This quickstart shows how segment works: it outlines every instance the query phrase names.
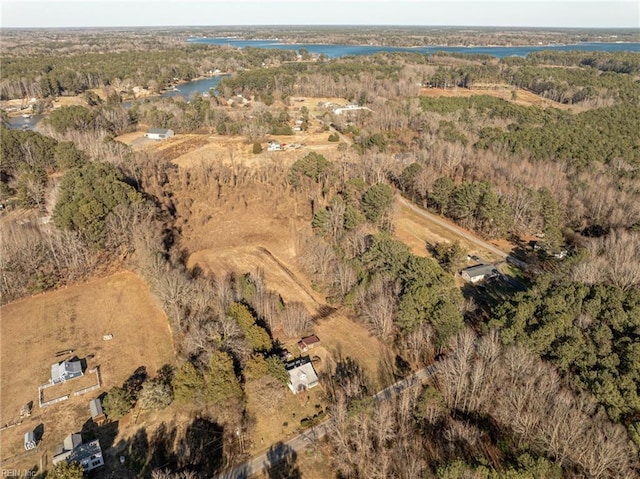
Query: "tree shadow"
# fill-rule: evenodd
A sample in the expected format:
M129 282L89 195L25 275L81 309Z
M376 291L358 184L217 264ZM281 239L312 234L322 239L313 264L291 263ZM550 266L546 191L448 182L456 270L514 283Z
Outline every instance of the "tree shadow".
M45 424L41 423L36 426L34 430L33 430L36 442L37 443L38 443L42 440L44 433L44 425Z
M180 435L175 424L162 423L151 435L143 426L132 437L118 442L109 452L105 469L109 470L111 475L103 477L136 478L150 478L155 470L166 470L176 472L193 472L199 477L212 477L223 468L224 427L207 418L196 418L186 428L184 434Z
M269 479L301 479L302 475L297 465L297 453L289 446L281 442L278 442L270 447L266 454L267 460L265 467L266 474Z
M127 391L136 399L138 394L142 387L143 383L148 379L148 375L145 366L139 366L134 372L123 384L123 389Z

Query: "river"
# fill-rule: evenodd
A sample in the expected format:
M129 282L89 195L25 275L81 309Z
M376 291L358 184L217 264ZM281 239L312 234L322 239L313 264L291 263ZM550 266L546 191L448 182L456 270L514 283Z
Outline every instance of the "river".
M246 47L265 48L298 51L302 48L315 55L323 54L330 58L336 58L353 55L369 55L381 52L408 52L426 54L431 54L437 52L442 52L472 54L485 54L500 58L511 56L519 56L523 57L530 53L544 50L559 51L575 51L622 52L626 51L635 52L640 52L640 43L582 43L566 45L506 46L479 46L461 47L427 46L410 48L382 46L368 46L325 44L286 44L273 40L242 40L226 38L199 38L193 37L186 40L191 43L198 43L233 46L241 48Z

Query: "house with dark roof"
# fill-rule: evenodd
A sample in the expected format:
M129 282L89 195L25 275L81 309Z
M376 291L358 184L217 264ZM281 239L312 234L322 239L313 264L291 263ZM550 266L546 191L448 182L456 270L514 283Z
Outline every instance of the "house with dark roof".
M310 349L314 348L315 347L320 343L320 339L315 335L311 335L301 339L298 343L298 346L301 351L302 352L306 352Z
M464 280L468 282L475 283L487 279L495 277L499 274L497 270L492 264L480 264L465 269L461 271L461 275Z
M285 364L285 368L289 375L289 380L288 385L293 394L297 394L317 386L319 383L317 374L309 357L305 356Z
M77 359L72 359L53 364L51 367L51 383L56 384L61 383L71 379L77 378L83 376L83 368L81 360Z
M57 447L52 460L54 466L62 461L73 462L77 462L81 464L85 472L90 471L105 464L100 444L98 439L91 441L87 443L83 443L80 434L71 434L65 438L64 443Z
M156 140L164 140L170 138L174 136L174 131L170 129L152 128L145 134L145 137Z

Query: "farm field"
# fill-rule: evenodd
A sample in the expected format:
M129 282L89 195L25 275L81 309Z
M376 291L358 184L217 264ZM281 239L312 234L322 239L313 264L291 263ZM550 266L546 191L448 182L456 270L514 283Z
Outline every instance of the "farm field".
M23 404L33 401L32 415L20 425L0 432L2 464L14 468L28 468L38 463L41 456L50 461L53 450L69 433L79 432L89 417L88 402L115 385L120 386L139 367L144 366L151 376L164 364L173 364L175 360L171 336L167 320L141 278L130 272L124 271L114 275L14 302L3 306L0 326L1 356L0 374L2 382L0 394L1 425L16 420ZM82 396L72 396L67 400L42 409L38 407L38 386L49 381L51 364L74 356L87 361L87 371L99 365L103 387ZM22 438L25 432L35 429L40 424L44 427L42 441L37 450L25 454L22 445ZM95 374L48 389L76 390L95 382ZM103 334L113 334L113 340L103 340ZM74 350L61 357L55 354L65 350Z

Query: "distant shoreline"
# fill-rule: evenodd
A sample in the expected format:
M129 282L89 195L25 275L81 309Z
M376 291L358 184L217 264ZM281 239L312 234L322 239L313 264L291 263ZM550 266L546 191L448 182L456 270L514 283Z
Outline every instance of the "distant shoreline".
M270 42L270 45L280 45L299 46L303 47L308 46L360 47L375 48L390 48L407 49L430 48L534 48L557 47L565 47L591 45L640 45L640 42L615 40L609 41L590 41L571 43L501 44L476 44L472 45L464 44L427 44L407 46L361 44L349 43L316 43L288 41L277 39L261 38L246 38L237 36L231 37L212 37L205 36L201 37L187 37L186 42L215 41L221 41L228 40L234 42Z

